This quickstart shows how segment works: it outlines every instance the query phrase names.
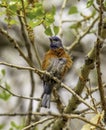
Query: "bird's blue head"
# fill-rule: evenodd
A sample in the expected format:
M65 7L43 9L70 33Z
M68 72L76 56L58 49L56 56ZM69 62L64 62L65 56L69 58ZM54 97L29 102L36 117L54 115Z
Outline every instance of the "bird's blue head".
M51 37L49 38L50 40L50 45L51 49L63 48L63 47L61 39L56 36Z

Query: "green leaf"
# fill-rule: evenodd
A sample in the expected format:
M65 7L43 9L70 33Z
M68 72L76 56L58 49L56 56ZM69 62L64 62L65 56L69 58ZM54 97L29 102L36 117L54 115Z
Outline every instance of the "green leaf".
M49 12L48 11L45 15L44 22L43 22L46 27L49 27L54 21L54 16L56 12L56 9L53 5L52 8Z
M9 128L9 130L15 130L13 128Z
M103 5L104 3L104 6L103 8L105 12L106 10L106 1L104 1Z
M33 19L37 19L42 17L42 19L44 15L42 11L43 10L34 9L33 10L27 13L27 17L32 20Z
M69 10L68 14L69 13L70 14L74 14L78 13L78 10L76 6L72 6Z
M45 26L50 26L54 21L54 16L52 14L48 13L48 15L47 13L44 21Z
M53 6L51 10L51 11L46 13L44 23L46 27L47 25L47 27L51 25L54 21L54 17L56 10L54 6Z
M19 126L13 121L11 121L11 126L15 128L19 128Z
M0 94L0 98L6 101L7 101L11 96L12 95L5 90L3 90ZM5 86L7 90L10 90L10 86L5 82Z
M16 20L12 19L9 21L10 26L11 25L13 25L18 23Z
M93 18L96 14L96 10L93 10L92 12L92 16Z
M76 23L71 25L70 28L74 29L78 29L81 25L81 23L79 22Z
M5 82L6 89L9 90L11 89L9 88L11 88L9 84Z
M55 6L52 6L51 13L53 15L55 15L56 11L56 10Z
M41 18L43 18L45 14L45 12L42 4L38 3L36 3L35 6L35 8L32 8L32 7L27 10L27 14L26 12L28 18L32 20L32 19L36 19L34 20Z
M4 77L6 73L4 68L3 70L2 68L1 72Z
M6 13L5 9L3 12L3 9L0 13L0 16L4 15Z
M3 129L5 125L4 124L0 124L0 130L4 130Z
M34 28L35 27L43 23L43 20L38 20L34 21L32 19L29 23L30 27Z
M54 26L54 29L53 27L55 35L57 35L59 31L59 27L58 26Z
M14 121L11 121L11 127L13 127L9 129L14 130L15 127L15 130L22 130L23 126L21 123L21 125L17 125Z
M9 8L13 13L17 11L17 3L15 2L10 2L9 7Z
M87 3L87 8L91 7L93 4L94 0L88 0Z
M52 36L52 32L50 27L47 27L45 30L45 34L51 36Z
M104 1L104 7L106 7L106 1Z

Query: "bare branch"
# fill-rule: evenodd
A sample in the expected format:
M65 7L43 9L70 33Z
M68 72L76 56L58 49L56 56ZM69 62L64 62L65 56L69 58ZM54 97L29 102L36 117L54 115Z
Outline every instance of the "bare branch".
M0 116L21 116L34 115L45 116L49 116L50 118L50 119L54 119L54 117L57 118L74 119L78 119L83 121L93 126L95 126L95 127L100 129L101 130L106 130L106 129L97 124L95 124L85 118L80 116L81 115L73 114L63 114L49 113L51 112L47 113L42 113L36 112L34 113L0 113ZM36 125L33 125L33 124L28 126L28 127L24 127L27 128L28 128L30 126L30 128L41 123L40 122L40 121L33 123ZM46 119L48 120L49 118L47 118L45 119L44 120L45 123ZM41 121L42 123L42 120Z
M88 28L82 35L78 36L77 36L76 40L70 45L71 46L65 47L65 49L70 51L77 46L78 43L79 45L80 40L89 33L92 28L99 18L98 16L97 19L96 17L92 23Z
M39 124L41 124L49 120L55 119L52 117L48 118L46 118L36 122L31 124L32 125L29 125L23 128L22 130L27 130L34 127Z
M1 28L0 29L0 33L7 37L11 44L12 42L13 44L18 51L21 56L23 57L23 60L24 58L26 62L30 65L31 65L30 61L29 60L25 55L21 49L16 41L9 35L8 34L6 31Z
M26 99L32 100L41 101L41 99L37 98L24 96L18 95L9 90L1 85L0 84L0 88L1 88L6 91L10 94L15 97Z
M62 18L63 12L66 6L66 4L68 0L63 0L63 1L60 12L60 18L59 29L59 33L58 34L61 38L63 34L62 33L62 22L63 24L62 20L63 22Z
M104 89L102 81L102 78L101 74L102 76L101 69L101 60L100 55L101 51L100 53L101 49L102 45L103 45L103 41L101 41L102 34L103 24L102 26L103 22L103 4L104 0L100 0L99 9L99 16L98 31L98 35L96 44L95 48L96 46L96 66L97 74L98 86L100 95L102 108L104 111L105 112L104 116L104 120L106 123L106 103Z

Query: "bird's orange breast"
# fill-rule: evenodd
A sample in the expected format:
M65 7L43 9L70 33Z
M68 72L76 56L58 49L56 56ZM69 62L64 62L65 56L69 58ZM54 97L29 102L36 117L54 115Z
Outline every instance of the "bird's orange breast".
M63 75L70 69L72 65L72 61L70 56L65 52L63 48L59 48L59 49L50 50L45 54L44 59L42 63L42 68L43 70L47 70L47 69L50 64L51 59L54 58L66 58L66 62L67 60L64 70Z

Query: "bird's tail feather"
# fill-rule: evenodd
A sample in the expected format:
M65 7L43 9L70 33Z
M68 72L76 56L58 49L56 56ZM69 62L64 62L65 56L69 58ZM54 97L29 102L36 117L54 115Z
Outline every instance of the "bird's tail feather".
M42 96L42 101L41 106L46 108L50 108L50 94L48 94L44 93Z

